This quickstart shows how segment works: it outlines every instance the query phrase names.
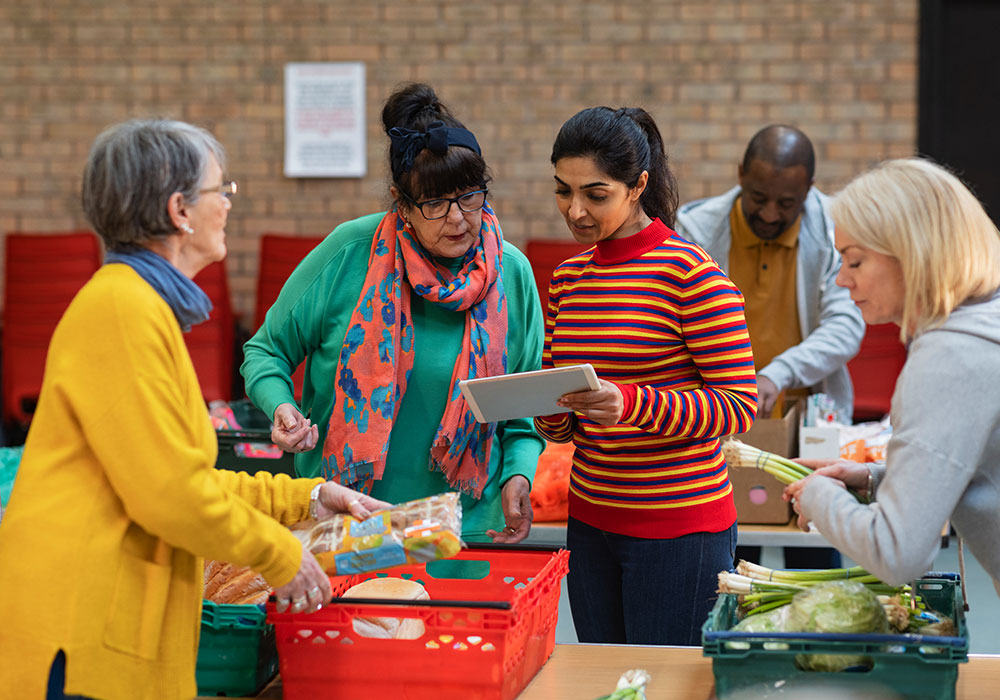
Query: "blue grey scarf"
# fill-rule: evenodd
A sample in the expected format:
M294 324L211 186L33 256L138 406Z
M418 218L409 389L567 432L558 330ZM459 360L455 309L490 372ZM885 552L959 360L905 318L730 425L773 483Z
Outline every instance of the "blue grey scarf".
M209 297L194 283L163 257L145 248L138 248L130 251L107 252L104 263L124 263L133 268L164 300L171 307L183 332L190 332L191 326L207 320L213 307Z

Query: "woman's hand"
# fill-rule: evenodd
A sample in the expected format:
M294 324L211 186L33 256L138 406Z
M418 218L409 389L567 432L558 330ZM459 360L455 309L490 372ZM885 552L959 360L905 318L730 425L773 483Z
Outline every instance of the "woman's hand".
M272 442L288 452L304 452L312 449L316 446L318 439L318 426L311 424L292 403L283 403L278 406L274 413L271 437Z
M329 578L320 566L311 552L303 547L302 559L300 567L294 578L287 584L274 590L277 612L282 613L290 608L290 612L296 613L317 611L331 599L332 591Z
M513 544L524 540L530 532L533 515L530 499L530 484L524 476L516 475L506 481L502 489L502 507L506 525L501 533L491 529L485 532L495 543Z
M624 400L620 391L616 385L604 379L599 379L600 388L596 390L576 392L564 395L556 402L560 406L568 408L602 425L608 426L615 425L620 421L624 407Z
M340 513L347 513L357 520L363 520L369 517L372 512L391 508L391 504L333 482L329 480L320 487L317 512L319 519L326 519Z
M865 464L843 459L795 459L796 462L814 470L814 474L828 477L837 480L853 491L860 493L866 491L869 481L869 469ZM786 495L795 483L785 488ZM786 502L791 499L785 498Z
M809 520L801 514L800 505L800 496L811 480L817 477L829 478L842 488L849 488L856 492L864 491L868 485L869 471L865 464L841 459L797 459L795 461L814 470L813 474L786 486L782 494L782 499L786 502L791 502L794 510L798 515L798 526L805 531L809 531Z

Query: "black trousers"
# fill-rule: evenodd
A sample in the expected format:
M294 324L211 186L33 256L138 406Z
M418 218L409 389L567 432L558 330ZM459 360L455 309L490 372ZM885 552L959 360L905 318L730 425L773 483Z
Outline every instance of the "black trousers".
M831 547L784 547L783 551L784 555L784 569L825 569L842 567L842 558L839 551ZM738 546L736 550L736 561L742 559L759 564L761 556L761 546Z

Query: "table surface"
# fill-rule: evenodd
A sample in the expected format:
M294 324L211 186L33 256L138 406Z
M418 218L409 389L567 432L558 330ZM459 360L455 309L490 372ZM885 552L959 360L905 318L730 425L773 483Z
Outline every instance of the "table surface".
M794 518L787 523L771 525L745 524L738 524L738 544L742 546L794 547L819 547L830 546L820 532L814 528L808 533L800 530ZM566 521L534 523L526 542L536 544L566 546ZM942 547L947 547L950 527L947 523L942 531Z
M524 691L518 696L518 700L588 700L613 691L621 673L629 669L644 668L652 677L647 689L647 700L715 700L711 658L703 657L701 647L668 647L572 644L557 644L551 657ZM968 663L960 664L955 700L983 700L997 697L1000 686L1000 655L970 655ZM280 679L276 679L257 696L259 700L282 700ZM851 695L851 700L861 700L869 695ZM793 695L794 700L803 700L806 695ZM847 697L822 695L824 699L831 697Z
M789 523L770 525L738 524L738 544L745 546L805 547L815 547L828 546L827 542L819 532L814 529L810 532L803 532L792 519ZM527 542L537 544L556 545L565 546L566 538L566 522L533 523Z

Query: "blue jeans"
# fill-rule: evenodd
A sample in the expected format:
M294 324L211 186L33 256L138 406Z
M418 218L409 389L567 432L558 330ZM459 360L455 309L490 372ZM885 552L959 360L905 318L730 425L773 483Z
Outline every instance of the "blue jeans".
M568 592L575 629L580 642L628 644L681 645L701 646L700 630L717 598L717 576L719 572L732 570L737 536L736 524L718 533L694 533L671 539L646 539L607 532L590 526L570 517L567 528L567 545L570 550Z

